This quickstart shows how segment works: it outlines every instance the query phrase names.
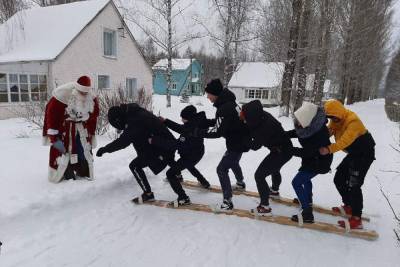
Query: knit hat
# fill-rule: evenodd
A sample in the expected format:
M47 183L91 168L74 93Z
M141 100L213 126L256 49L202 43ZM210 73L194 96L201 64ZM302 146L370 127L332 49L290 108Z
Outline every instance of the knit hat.
M205 88L205 92L206 92L213 95L217 96L221 93L223 89L223 85L220 79L213 79L207 84Z
M77 80L76 89L79 91L84 93L88 93L91 89L91 81L89 77L87 76L82 76Z
M182 110L180 114L181 118L188 120L188 121L194 118L197 113L196 107L192 106L194 105L189 105Z
M108 120L111 125L115 128L119 130L124 130L126 122L125 121L125 115L122 108L119 106L114 106L110 108L108 112Z
M318 106L312 103L308 102L303 102L302 106L294 112L294 115L295 117L303 128L305 128L309 126L312 120L317 113L318 107Z

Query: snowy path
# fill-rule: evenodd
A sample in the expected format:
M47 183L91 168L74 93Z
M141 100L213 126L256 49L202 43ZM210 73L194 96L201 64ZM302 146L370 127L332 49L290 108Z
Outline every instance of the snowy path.
M148 206L135 206L128 201L139 191L126 166L134 156L131 148L96 160L96 180L92 182L84 181L72 181L54 185L47 182L46 177L47 148L38 146L40 138L35 134L27 138L16 138L15 133L27 126L15 120L0 121L0 142L1 160L6 163L0 167L0 240L4 243L0 257L0 266L202 266L399 266L400 258L399 248L394 239L393 230L394 224L393 217L379 190L374 174L379 176L384 187L394 203L395 208L400 206L399 177L392 173L385 173L380 170L397 170L400 158L389 146L398 132L384 116L382 100L355 105L353 109L359 112L377 141L377 159L364 186L366 213L374 215L371 223L365 226L378 230L381 238L372 242L235 217L165 209ZM332 181L333 174L328 174L314 179L315 202L328 207L340 202ZM207 154L200 164L200 168L214 185L219 183L215 173L215 167L224 150L222 140L209 140L206 145ZM249 189L256 190L252 174L267 150L244 154L242 164ZM284 168L282 172L284 179L280 191L286 196L294 196L290 181L299 166L299 160L293 159ZM157 198L168 199L175 198L171 188L161 180L162 175L149 177ZM187 190L193 201L203 203L216 203L221 201L221 195ZM244 197L235 197L234 202L238 208L253 208L258 200ZM273 213L289 216L297 210L274 204ZM316 214L316 219L334 223L337 218ZM285 129L291 128L290 119L282 119ZM177 111L171 110L167 117L176 118ZM337 155L333 167L337 165L343 155ZM209 113L213 108L203 106ZM102 143L108 142L103 138Z

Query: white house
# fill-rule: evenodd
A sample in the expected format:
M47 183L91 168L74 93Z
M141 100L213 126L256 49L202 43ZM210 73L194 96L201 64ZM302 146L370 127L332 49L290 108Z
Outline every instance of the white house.
M145 88L150 95L152 91L152 70L143 57L133 36L112 0L93 0L47 7L39 7L21 11L16 14L0 26L0 118L10 117L8 110L18 103L43 99L57 86L67 82L74 81L83 74L91 77L94 88L100 90L123 88L131 94L138 88Z
M228 88L235 93L238 102L243 103L247 103L258 98L262 103L262 104L268 106L277 105L280 93L281 84L284 70L284 63L278 62L242 62L238 64L237 68L228 84Z

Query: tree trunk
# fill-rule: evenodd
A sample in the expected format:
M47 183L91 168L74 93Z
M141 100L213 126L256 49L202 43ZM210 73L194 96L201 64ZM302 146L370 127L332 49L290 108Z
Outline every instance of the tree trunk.
M287 54L287 60L285 63L285 68L283 76L282 87L280 111L280 115L285 116L289 116L291 90L292 88L292 83L296 62L297 44L299 32L299 26L301 15L303 0L292 0L292 7L293 11L290 31L289 44L289 48Z
M308 40L310 13L311 13L310 6L310 0L305 0L304 9L302 13L302 19L300 27L301 34L300 35L300 46L302 52L298 55L300 56L299 65L298 71L299 71L298 83L294 108L295 111L302 105L303 99L305 94L306 86L307 75L305 67L306 67L307 56Z
M171 95L172 75L172 56L173 52L172 47L172 18L171 13L172 11L171 0L167 0L167 12L168 32L168 41L167 46L168 54L167 79L167 89L166 91L167 107L171 107Z
M228 78L231 66L229 65L231 64L230 59L230 46L231 42L232 26L232 20L233 4L233 0L228 0L226 4L227 4L227 15L225 28L224 45L224 73L223 82L224 86L226 86L228 82Z

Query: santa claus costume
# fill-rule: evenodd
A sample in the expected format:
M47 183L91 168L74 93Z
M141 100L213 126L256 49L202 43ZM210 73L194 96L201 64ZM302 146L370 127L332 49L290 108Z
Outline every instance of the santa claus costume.
M53 92L53 96L49 101L46 106L43 131L44 144L50 144L49 171L48 179L52 182L57 183L64 179L74 179L78 176L93 179L93 158L91 149L95 147L95 133L99 108L97 97L92 93L90 77L82 76L75 82L68 83L56 88Z

